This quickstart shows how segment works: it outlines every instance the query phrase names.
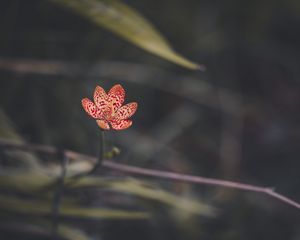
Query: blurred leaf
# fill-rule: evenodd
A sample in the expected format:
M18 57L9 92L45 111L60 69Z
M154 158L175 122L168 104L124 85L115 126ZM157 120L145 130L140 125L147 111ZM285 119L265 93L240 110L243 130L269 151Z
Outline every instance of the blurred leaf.
M195 200L190 198L178 196L162 189L147 182L135 179L127 178L129 179L121 179L117 180L100 177L95 177L85 176L75 180L67 178L65 188L92 187L99 188L104 188L136 196L142 198L154 201L157 201L188 213L208 216L212 216L216 213L215 209L207 204L203 203L199 200ZM48 176L35 172L14 174L0 175L0 187L5 188L28 192L39 190L48 186L55 181L55 178L51 178Z
M6 220L2 222L1 221L0 226L5 229L12 232L22 234L26 234L28 237L27 233L35 237L39 237L39 239L43 239L47 238L47 240L50 235L52 235L52 225L48 222L42 219L38 218L39 219L26 219L26 221L15 220L13 221L5 219ZM91 238L83 231L75 227L68 225L60 223L57 230L57 235L63 238L63 239L72 240L90 240Z
M89 240L92 239L88 237L84 232L79 229L68 225L62 224L61 223L58 227L58 235L59 235L67 239L72 240Z
M113 32L121 37L145 50L150 52L172 62L191 69L205 70L205 66L197 64L183 57L175 52L164 37L156 30L154 26L150 23L142 16L138 12L127 5L117 0L84 0L86 1L78 0L50 0L59 3L66 7L70 8L76 12L84 16L95 23Z
M189 213L203 215L208 216L212 216L216 213L215 209L207 204L203 203L199 200L195 200L191 198L181 197L174 194L170 193L147 182L131 178L118 180L106 180L106 182L103 178L95 177L87 177L89 176L79 179L73 184L70 186L77 187L106 187L112 190L134 195L143 198L160 202L168 205L175 208L185 211Z
M8 118L2 109L0 107L0 137L10 139L16 140L14 141L19 142L23 142L21 138L15 130L12 123Z
M53 183L57 179L41 173L38 171L23 171L23 173L21 169L17 171L0 171L0 188L2 188L21 191L27 192L36 191L46 187Z
M2 109L1 107L0 110L0 138L6 138L4 139L14 140L14 142L19 143L24 143L24 141L20 135L18 133L13 125L13 124ZM14 155L24 163L29 167L33 169L34 168L35 169L39 168L38 161L36 157L33 154L22 151L14 151Z
M71 217L88 218L94 218L117 219L146 219L150 217L150 214L145 212L131 211L120 210L116 210L105 208L100 208L90 207L90 208L78 206L78 205L67 203L69 204L62 204L60 208L60 215L65 216ZM52 201L46 202L47 201L25 200L21 200L14 197L0 196L0 208L3 211L8 211L26 214L35 215L50 215L52 210Z
M184 197L178 196L148 183L133 179L128 179L127 181L123 181L115 182L111 184L111 188L117 191L121 191L129 194L133 194L141 197L161 202L190 213L208 216L211 216L215 213L214 208L204 203L199 200L195 200L191 198Z

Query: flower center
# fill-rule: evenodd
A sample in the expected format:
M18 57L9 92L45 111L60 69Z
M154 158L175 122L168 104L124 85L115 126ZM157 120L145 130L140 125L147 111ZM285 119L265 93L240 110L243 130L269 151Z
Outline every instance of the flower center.
M107 107L103 112L104 118L105 120L110 121L115 119L116 113L114 110L113 103L109 103Z

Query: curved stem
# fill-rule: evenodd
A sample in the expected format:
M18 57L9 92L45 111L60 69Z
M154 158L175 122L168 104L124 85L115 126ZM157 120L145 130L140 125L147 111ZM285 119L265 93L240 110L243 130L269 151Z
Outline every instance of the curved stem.
M102 166L112 169L133 174L163 178L171 180L182 181L186 182L206 185L219 186L229 188L242 190L256 192L260 192L266 194L287 204L300 209L300 203L297 202L278 193L274 191L274 188L268 187L262 187L243 183L224 180L197 176L165 171L150 169L143 168L127 165L106 160L107 161L103 161Z
M100 154L98 159L76 152L69 150L64 150L64 154L71 160L81 158L79 159L84 159L92 163L98 161L93 169L97 169L100 163L104 167L128 173L161 178L172 180L181 181L198 184L206 185L219 186L236 189L249 191L254 192L259 192L263 193L294 207L300 210L300 203L293 200L279 193L275 192L274 188L268 187L262 187L243 183L224 180L184 174L159 170L142 168L123 164L114 162L110 160L103 160L104 151ZM6 139L0 137L0 145L4 148L13 148L20 149L26 151L32 151L50 154L57 154L57 149L51 146L42 145L36 144L31 144L21 143ZM103 142L101 139L101 144L103 144L101 148L104 150L104 133L102 131L103 137ZM84 175L82 174L77 176L77 178ZM83 174L87 176L87 173Z

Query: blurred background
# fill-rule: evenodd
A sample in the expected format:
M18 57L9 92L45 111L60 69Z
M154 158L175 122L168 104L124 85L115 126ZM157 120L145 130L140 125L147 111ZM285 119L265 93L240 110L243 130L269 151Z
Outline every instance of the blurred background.
M137 166L242 182L261 186L274 187L278 192L300 202L300 111L300 27L300 2L295 0L277 1L240 1L236 0L218 1L197 0L123 1L152 23L180 54L207 67L205 72L191 70L169 62L142 50L72 10L53 1L41 0L0 0L0 137L24 143L33 143L53 146L62 149L69 149L88 155L97 156L99 148L99 127L83 110L80 102L83 97L91 98L95 86L99 85L108 90L116 83L120 83L126 90L126 102L138 101L139 106L131 128L125 131L105 131L107 151L116 146L121 152L113 161ZM127 190L112 189L111 182L105 187L70 189L61 198L68 197L67 201L78 201L80 205L147 213L147 217L112 218L103 216L96 218L61 216L59 224L68 224L71 234L62 234L55 237L66 239L109 239L233 239L287 239L300 240L300 211L263 194L135 176L128 178L128 174L101 169L96 175L107 181L130 183ZM7 198L30 202L38 200L51 205L51 190L19 189L23 182L19 179L12 184L11 178L32 172L31 168L23 166L29 154L39 161L45 171L53 168L53 163L59 165L59 160L31 152L7 150L3 145L0 149L0 239L52 239L48 234L51 212L33 214L24 202L16 202L14 206ZM204 211L206 204L217 210L211 215ZM132 185L140 187L134 194ZM26 209L20 210L17 205Z

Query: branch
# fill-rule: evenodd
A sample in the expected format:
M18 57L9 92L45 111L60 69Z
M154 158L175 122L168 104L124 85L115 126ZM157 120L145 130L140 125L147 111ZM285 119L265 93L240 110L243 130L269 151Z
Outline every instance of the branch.
M268 195L296 208L300 209L300 204L278 193L273 190L275 188L265 187L261 187L253 185L236 182L217 179L201 177L192 175L181 174L172 172L141 168L118 163L111 161L106 160L102 162L102 166L112 169L130 173L148 176L157 177L174 180L205 185L210 185L236 189L255 192L260 192Z
M104 160L101 166L112 169L133 174L156 177L173 180L199 184L204 185L218 186L235 189L247 191L263 193L283 202L296 208L300 210L300 203L296 202L289 198L274 191L274 189L269 187L263 187L237 182L223 180L210 178L201 177L192 175L181 174L172 172L156 170L152 169L147 169L118 163L108 160ZM58 149L50 146L31 144L17 143L6 139L0 138L0 146L7 148L13 148L30 151L40 152L48 154L57 154ZM91 164L95 164L97 162L97 158L89 156L69 150L65 150L65 155L71 160L83 158L91 162Z

